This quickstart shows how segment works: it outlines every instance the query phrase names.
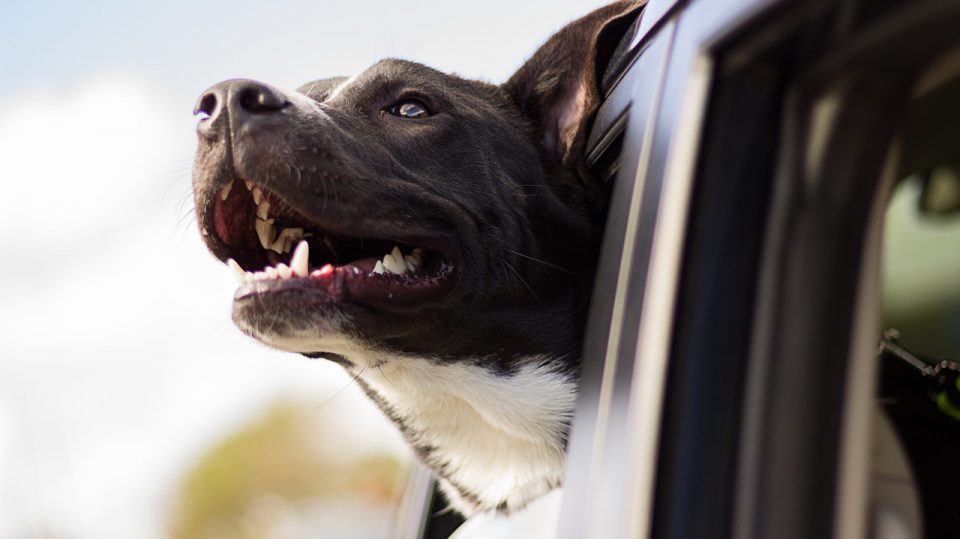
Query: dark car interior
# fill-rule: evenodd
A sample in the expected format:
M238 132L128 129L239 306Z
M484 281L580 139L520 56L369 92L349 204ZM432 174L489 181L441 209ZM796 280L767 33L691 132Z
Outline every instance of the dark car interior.
M957 529L960 504L960 427L960 301L960 168L960 106L960 49L952 49L934 59L917 79L901 124L899 140L901 150L899 178L888 198L883 235L883 328L879 395L881 404L905 451L916 490L922 528L928 537L950 536ZM913 521L908 504L899 514L904 522ZM877 476L879 487L885 476Z

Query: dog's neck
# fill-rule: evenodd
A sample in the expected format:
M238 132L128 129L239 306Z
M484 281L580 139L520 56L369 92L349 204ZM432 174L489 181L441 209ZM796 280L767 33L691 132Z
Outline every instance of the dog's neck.
M562 483L565 436L575 401L576 385L574 375L557 371L558 362L549 362L541 357L524 358L511 373L500 373L485 367L483 361L444 363L425 358L395 358L383 357L354 373L364 389L398 427L426 463L438 473L441 485L453 506L466 515L495 508L508 513Z

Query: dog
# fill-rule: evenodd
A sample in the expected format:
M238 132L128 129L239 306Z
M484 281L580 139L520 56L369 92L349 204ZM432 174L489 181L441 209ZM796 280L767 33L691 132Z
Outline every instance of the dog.
M625 0L600 8L556 33L503 85L463 79L407 60L385 59L355 76L320 79L289 92L252 80L228 80L203 91L194 113L200 116L193 179L198 225L208 249L236 272L240 285L233 300L232 320L244 333L272 347L339 363L399 429L424 463L434 471L450 504L465 515L494 510L508 514L562 483L566 439L577 392L582 336L605 213L608 189L590 177L583 155L589 127L600 102L598 82L615 46L646 1Z

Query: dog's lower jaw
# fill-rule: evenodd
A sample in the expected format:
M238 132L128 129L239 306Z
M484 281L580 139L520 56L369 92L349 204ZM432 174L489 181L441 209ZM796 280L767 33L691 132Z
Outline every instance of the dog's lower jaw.
M328 320L321 333L268 318L243 316L243 311L235 312L235 321L245 333L274 348L317 356L320 349L339 361L401 432L425 464L436 472L441 486L452 506L464 515L493 510L508 514L562 484L565 442L577 390L576 362L569 357L541 355L511 358L507 373L493 359L465 358L450 360L393 353L360 341L341 330L347 319Z
M383 358L376 367L358 370L358 380L371 397L397 425L425 463L438 474L441 486L453 507L465 515L491 510L507 513L523 508L526 504L562 483L564 455L564 441L576 395L576 377L562 367L564 363L551 358L539 356L519 359L512 373L499 373L485 367L482 359L447 363L425 358Z

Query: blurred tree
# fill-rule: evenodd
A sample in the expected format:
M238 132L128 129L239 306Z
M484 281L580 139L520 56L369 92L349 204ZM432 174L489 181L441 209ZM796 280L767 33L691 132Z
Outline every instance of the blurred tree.
M371 521L387 525L400 493L401 461L389 453L353 455L348 448L339 448L326 437L337 437L338 433L323 421L323 414L307 405L281 401L271 407L263 416L228 437L204 454L182 482L177 495L169 529L170 539L192 539L310 537L338 537L355 536L359 529L370 529ZM355 527L349 522L351 512L368 522ZM353 533L331 529L317 530L317 526L353 527Z

